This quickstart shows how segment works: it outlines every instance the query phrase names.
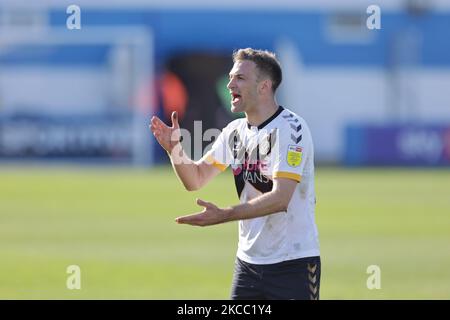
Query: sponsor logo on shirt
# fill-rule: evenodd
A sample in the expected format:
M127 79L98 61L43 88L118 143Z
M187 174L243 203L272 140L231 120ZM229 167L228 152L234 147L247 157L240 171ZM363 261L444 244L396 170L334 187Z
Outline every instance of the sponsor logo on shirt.
M243 164L235 164L231 165L232 170L234 175L237 176L243 172L243 180L251 182L257 182L257 181L266 183L270 180L266 176L261 173L267 171L268 164L267 161L259 160L253 163L247 159Z
M288 146L287 157L287 163L292 167L296 167L300 165L302 160L302 148L299 146L294 145L290 145Z

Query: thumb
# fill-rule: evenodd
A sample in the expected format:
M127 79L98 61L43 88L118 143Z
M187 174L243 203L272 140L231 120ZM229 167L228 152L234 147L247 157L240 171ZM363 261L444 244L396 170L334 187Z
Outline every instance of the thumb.
M178 117L178 113L175 111L173 111L171 117L172 122L172 126L175 128L179 128Z
M198 198L197 200L197 204L200 206L202 206L208 208L212 206L212 204L208 202L202 200Z

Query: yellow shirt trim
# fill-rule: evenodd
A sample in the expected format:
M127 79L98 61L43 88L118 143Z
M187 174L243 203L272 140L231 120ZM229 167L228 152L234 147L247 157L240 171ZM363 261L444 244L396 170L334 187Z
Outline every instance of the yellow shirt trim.
M210 155L208 155L206 159L207 163L208 163L219 169L221 171L225 171L228 166L228 165L223 164L217 161Z
M273 178L286 178L294 180L298 182L302 181L301 180L301 175L293 173L280 171L274 173Z

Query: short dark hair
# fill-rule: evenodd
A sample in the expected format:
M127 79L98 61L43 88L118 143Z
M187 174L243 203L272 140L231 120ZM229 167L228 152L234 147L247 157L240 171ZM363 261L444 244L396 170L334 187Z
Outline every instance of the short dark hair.
M279 86L282 80L282 72L280 64L276 57L275 53L265 50L257 50L250 48L245 48L233 52L233 62L247 60L251 61L255 63L259 71L268 76L269 76L272 81L272 90L274 93Z

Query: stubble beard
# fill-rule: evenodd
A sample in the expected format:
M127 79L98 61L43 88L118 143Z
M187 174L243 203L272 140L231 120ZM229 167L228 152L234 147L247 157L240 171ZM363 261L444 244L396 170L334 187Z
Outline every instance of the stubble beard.
M245 110L245 105L241 103L241 104L238 105L238 106L231 104L231 108L230 109L232 113L240 113L245 111L244 108Z

